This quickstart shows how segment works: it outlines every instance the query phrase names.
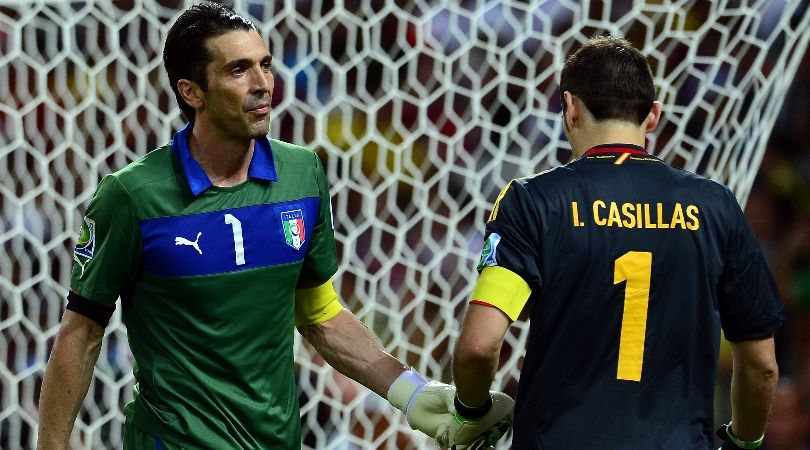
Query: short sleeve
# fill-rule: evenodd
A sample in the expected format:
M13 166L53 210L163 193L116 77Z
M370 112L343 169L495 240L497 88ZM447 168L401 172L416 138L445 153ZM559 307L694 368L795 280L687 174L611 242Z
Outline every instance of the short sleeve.
M727 246L726 263L718 287L719 309L721 322L726 338L731 341L753 340L763 338L773 334L785 320L783 308L778 296L778 291L765 259L739 205L731 192L727 191L731 203L729 207L732 225Z
M314 175L319 191L319 209L317 222L313 229L311 242L304 260L300 279L321 282L329 279L336 273L338 266L334 233L334 229L332 221L331 204L328 182L319 158L315 154L315 162Z
M140 262L140 234L132 200L118 179L113 175L107 175L100 183L87 209L74 250L71 278L71 290L89 300L102 303L113 303L121 293L129 287L135 278Z
M484 244L478 268L479 273L485 267L497 266L502 267L516 274L524 280L532 290L537 289L543 284L539 263L539 251L540 247L539 236L542 225L530 194L520 180L512 180L501 192L493 207L486 228Z

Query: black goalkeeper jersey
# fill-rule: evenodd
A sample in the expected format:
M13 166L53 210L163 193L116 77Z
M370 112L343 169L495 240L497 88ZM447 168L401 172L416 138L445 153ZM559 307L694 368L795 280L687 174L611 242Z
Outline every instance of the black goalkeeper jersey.
M533 290L526 306L530 319L530 332L516 400L513 447L522 450L710 449L713 438L713 397L721 327L729 340L749 340L771 336L784 319L775 284L757 243L732 192L724 186L687 171L676 169L636 146L612 144L595 147L571 163L533 176L512 181L501 193L488 222L482 266L499 266L520 275Z

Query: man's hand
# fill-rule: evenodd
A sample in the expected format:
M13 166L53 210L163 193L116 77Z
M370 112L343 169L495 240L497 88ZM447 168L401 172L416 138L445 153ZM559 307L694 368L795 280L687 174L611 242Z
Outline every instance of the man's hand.
M491 447L511 429L514 401L505 393L490 391L490 399L486 405L473 414L456 400L456 387L435 381L428 381L416 372L410 369L401 374L389 387L387 398L391 404L405 413L409 426L426 434L434 439L437 446L443 449L448 448L455 450L482 450ZM465 412L470 417L464 417Z
M455 387L435 381L428 381L411 368L401 374L389 387L387 397L390 403L398 409L405 413L408 423L411 428L422 432L434 439L440 432L446 432L453 421L453 401L456 391Z
M761 447L764 439L764 435L755 441L749 442L742 441L735 436L734 435L731 429L731 423L722 425L717 431L716 434L723 442L722 446L717 450L732 450L753 449L757 449Z
M481 407L473 409L467 407L454 398L454 419L449 428L436 438L437 445L442 448L450 448L454 450L471 450L487 448L491 447L508 432L512 424L512 414L514 407L514 401L507 395L500 392L490 391L490 400Z

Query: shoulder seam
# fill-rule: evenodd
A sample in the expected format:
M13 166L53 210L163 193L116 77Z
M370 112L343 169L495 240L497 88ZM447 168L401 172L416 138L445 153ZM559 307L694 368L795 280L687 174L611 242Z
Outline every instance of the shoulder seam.
M115 172L109 175L115 182L120 188L124 194L129 204L129 210L135 223L139 222L138 221L136 208L130 192L117 176Z

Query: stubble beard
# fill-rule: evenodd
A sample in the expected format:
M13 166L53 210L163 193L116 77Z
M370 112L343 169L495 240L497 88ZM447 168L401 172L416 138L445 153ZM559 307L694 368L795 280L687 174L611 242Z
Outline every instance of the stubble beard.
M258 120L250 112L241 112L237 115L230 114L226 117L220 116L214 120L215 126L231 139L242 140L250 140L266 136L269 132L270 116L268 112L268 115Z
M259 121L249 125L249 130L252 139L263 137L269 134L270 116L269 112L268 115Z
M249 131L251 135L251 138L256 138L266 136L269 132L270 118L272 111L272 105L266 115L257 121L248 124ZM249 115L249 120L254 120L253 114L249 111L262 103L270 104L271 99L264 96L250 99L243 104L243 112Z

